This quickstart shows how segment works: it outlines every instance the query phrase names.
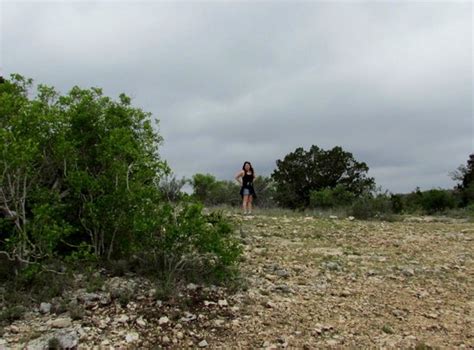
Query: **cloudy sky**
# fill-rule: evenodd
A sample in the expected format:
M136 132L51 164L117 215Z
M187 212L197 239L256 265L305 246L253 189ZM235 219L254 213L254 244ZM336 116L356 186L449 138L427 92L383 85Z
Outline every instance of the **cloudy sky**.
M211 173L220 179L231 179L245 160L250 160L260 175L271 175L277 160L299 147L309 148L313 144L327 150L338 145L351 152L357 160L366 162L378 185L393 192L408 192L418 186L424 189L454 186L448 174L466 162L470 153L474 152L472 45L473 6L470 1L403 2L373 1L246 2L228 1L191 2L127 1L18 1L0 0L0 66L4 76L15 72L53 86L65 94L73 85L102 87L107 95L116 97L122 91L133 97L134 105L152 113L160 120L158 129L165 140L161 153L179 177L199 173Z

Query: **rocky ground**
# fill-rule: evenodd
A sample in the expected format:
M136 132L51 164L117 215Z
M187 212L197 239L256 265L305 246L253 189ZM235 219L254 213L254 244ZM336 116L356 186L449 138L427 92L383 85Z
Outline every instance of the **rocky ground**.
M302 348L416 348L474 348L474 224L457 220L442 220L430 218L407 218L401 222L364 221L297 216L279 217L259 215L252 217L233 216L245 250L240 288L230 290L218 287L189 284L166 301L159 299L155 284L134 276L110 278L99 291L74 290L58 300L46 301L17 321L4 328L0 348L44 348L55 345L72 348L203 348ZM52 312L56 303L67 303L66 313Z

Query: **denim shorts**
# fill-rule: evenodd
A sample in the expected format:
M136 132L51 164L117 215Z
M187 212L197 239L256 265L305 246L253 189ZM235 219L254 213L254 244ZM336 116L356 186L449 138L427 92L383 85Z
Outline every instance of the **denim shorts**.
M243 195L245 196L246 195L250 195L250 190L248 188L244 188L243 191Z

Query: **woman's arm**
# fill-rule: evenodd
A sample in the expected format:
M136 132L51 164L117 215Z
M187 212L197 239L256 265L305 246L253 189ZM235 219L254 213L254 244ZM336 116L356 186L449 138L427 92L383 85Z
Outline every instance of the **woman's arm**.
M241 177L243 177L244 173L244 171L242 170L240 171L236 174L235 179L238 183L242 185L242 182Z

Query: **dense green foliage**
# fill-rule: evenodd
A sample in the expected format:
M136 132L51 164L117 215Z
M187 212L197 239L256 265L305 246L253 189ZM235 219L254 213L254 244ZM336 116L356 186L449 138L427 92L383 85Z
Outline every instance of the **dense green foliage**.
M310 206L314 208L330 208L349 205L353 202L356 197L355 194L347 190L344 185L339 184L332 188L326 188L310 192Z
M191 183L194 192L193 193L196 199L208 206L214 206L224 204L228 204L234 206L240 204L239 187L235 182L217 180L212 174L202 174L198 173L193 176Z
M366 219L376 217L388 217L394 214L426 214L443 213L458 206L460 200L455 191L439 189L433 189L425 191L421 191L417 188L415 191L405 194L372 193L361 197L352 202L350 209L351 215L361 219Z
M168 179L168 192L163 190L170 169L157 152L162 139L153 128L150 114L131 106L130 98L122 94L117 101L105 96L99 88L83 89L75 87L66 95L62 96L52 88L40 85L35 96L29 96L32 83L17 74L0 85L0 204L2 215L0 222L0 251L11 261L20 261L27 265L55 257L96 260L127 258L135 255L152 256L163 262L155 266L168 269L175 263L181 267L188 266L190 256L194 263L198 257L202 264L212 265L214 270L222 272L225 268L234 266L240 253L238 246L230 235L231 229L224 217L210 218L202 213L200 204L186 203L171 205L168 200L178 201L181 196L175 196L182 182Z
M327 151L313 145L309 151L299 148L285 156L284 160L277 160L277 169L273 172L272 177L276 184L276 201L282 206L292 208L305 208L310 206L311 191L321 191L325 189L334 189L338 185L343 186L345 190L357 197L369 192L374 187L374 178L367 177L368 167L364 162L357 162L351 153L345 151L339 146Z
M65 96L61 96L52 88L39 86L37 95L33 100L28 97L29 82L16 75L12 83L8 82L1 85L1 115L2 131L0 144L2 157L1 174L2 206L14 214L15 227L9 232L8 242L21 258L39 257L53 254L58 246L75 246L83 244L97 257L114 253L121 254L133 248L133 243L137 240L135 226L150 209L149 202L155 202L159 197L155 184L160 175L167 170L166 164L159 159L158 148L161 139L153 130L149 114L130 106L130 99L122 94L118 102L102 95L101 89L85 90L75 87Z
M421 205L425 212L430 213L440 212L441 211L454 208L456 204L455 199L451 193L445 190L439 189L431 189L431 190L424 192L421 199Z

